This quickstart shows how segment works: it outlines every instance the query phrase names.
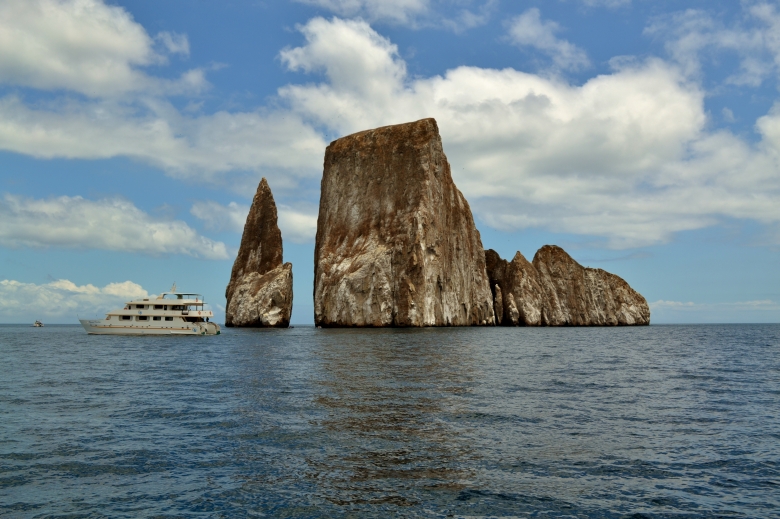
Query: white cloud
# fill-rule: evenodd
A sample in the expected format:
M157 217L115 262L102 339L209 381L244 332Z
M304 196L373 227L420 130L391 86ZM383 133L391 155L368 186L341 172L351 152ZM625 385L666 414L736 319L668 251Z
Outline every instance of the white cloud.
M345 17L361 17L370 21L383 20L399 23L409 23L417 17L428 12L430 5L430 0L296 0L301 3L318 6Z
M425 26L439 26L458 32L486 24L498 4L498 0L323 0L295 0L300 3L316 6L342 17L362 19L371 22L388 22L394 24L401 24L417 28Z
M44 200L30 199L7 194L0 201L0 244L9 247L69 247L99 249L157 255L162 254L183 254L208 259L228 259L229 255L224 243L211 240L200 235L183 221L156 220L124 199L87 200L80 197L61 197Z
M188 57L190 52L189 42L187 36L185 35L163 31L158 34L155 39L163 44L169 53L174 54L181 54Z
M25 319L41 319L46 323L48 319L65 319L75 322L77 313L83 318L95 315L103 316L106 312L119 307L129 300L150 297L142 286L130 281L109 284L101 288L91 284L78 285L68 280L62 279L45 284L23 283L17 280L0 280L0 321L9 322L19 322Z
M192 215L204 222L206 228L214 231L243 232L244 227L250 207L247 205L240 205L235 202L231 202L226 206L213 201L197 201L192 207L190 211Z
M727 78L725 82L737 85L758 86L773 73L777 74L780 69L780 13L775 5L765 2L743 2L743 17L732 20L727 24L704 11L692 9L658 17L646 28L645 33L663 39L666 49L672 58L683 66L688 75L697 75L701 74L702 62L708 58L713 58L717 61L721 53L737 53L740 68Z
M701 303L660 300L649 303L651 310L651 320L655 323L753 323L780 322L780 304L770 299L749 301L714 303Z
M542 21L539 9L532 8L509 21L509 38L511 42L520 47L531 47L537 49L551 58L556 67L565 70L574 70L586 67L590 64L585 51L565 40L558 39L555 34L560 31L559 25L551 21Z
M317 208L309 206L293 207L281 204L278 211L279 226L282 232L283 238L298 243L303 243L312 242L316 236L317 224Z
M696 229L715 224L723 217L746 218L768 223L780 220L780 108L758 120L757 128L763 139L753 146L727 131L707 132L707 116L703 108L704 92L674 66L659 60L625 63L610 74L596 76L580 86L515 70L460 67L430 78L409 78L394 45L363 22L315 19L302 28L307 44L283 51L282 60L292 69L326 72L326 83L288 86L279 91L297 113L341 134L428 117L437 118L456 182L468 196L474 211L490 225L504 229L539 227L555 231L607 237L611 247L630 247L666 241L677 231Z
M0 5L0 83L25 86L46 90L64 89L95 97L120 95L129 92L197 92L208 86L204 79L193 82L191 72L178 81L161 80L149 76L138 68L165 62L166 57L154 51L154 41L129 13L120 7L107 5L101 0L4 0ZM190 47L185 36L164 32L157 36L169 53L187 54Z
M192 214L204 222L207 229L242 233L250 207L232 201L226 206L213 201L199 201L194 204L191 210ZM277 211L278 222L284 241L288 240L298 243L312 242L316 234L317 220L317 208L312 205L299 204L295 207L279 203Z
M81 102L75 101L58 106L32 109L15 96L0 98L0 149L42 158L56 157L94 159L127 156L159 166L174 176L199 178L206 181L224 182L221 174L232 171L257 171L275 170L276 176L289 175L296 177L317 175L325 146L323 138L296 115L282 112L217 113L193 117L183 115L166 102L148 102L143 110L108 101Z
M630 4L632 0L581 0L586 6L593 7L606 7L613 8L622 6Z

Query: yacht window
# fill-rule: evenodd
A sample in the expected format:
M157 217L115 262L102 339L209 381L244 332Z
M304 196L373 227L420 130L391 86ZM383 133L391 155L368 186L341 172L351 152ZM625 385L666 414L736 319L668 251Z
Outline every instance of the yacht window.
M122 317L121 315L121 320L131 320L132 316L127 315L123 315Z
M158 310L163 309L163 305L154 305L154 309Z
M140 309L144 309L145 307L145 305L138 305L137 303L136 308Z
M160 321L161 319L161 317L159 316L153 316L153 320L156 321Z
M173 317L166 316L165 319L165 321L173 321Z
M148 320L148 316L137 316L137 320L140 321L146 321Z

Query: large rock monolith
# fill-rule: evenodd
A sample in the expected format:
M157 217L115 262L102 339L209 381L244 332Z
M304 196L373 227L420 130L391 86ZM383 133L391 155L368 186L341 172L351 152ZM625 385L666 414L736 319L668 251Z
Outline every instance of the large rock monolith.
M277 210L269 185L264 177L257 188L245 225L237 258L234 263L229 284L226 289L227 304L225 322L226 327L289 327L293 299L292 276L292 263L283 263L282 235L277 223Z
M338 139L328 146L325 155L315 249L315 276L314 299L315 323L320 326L457 326L494 324L492 296L485 269L484 251L468 203L453 182L435 119L424 120L365 131Z

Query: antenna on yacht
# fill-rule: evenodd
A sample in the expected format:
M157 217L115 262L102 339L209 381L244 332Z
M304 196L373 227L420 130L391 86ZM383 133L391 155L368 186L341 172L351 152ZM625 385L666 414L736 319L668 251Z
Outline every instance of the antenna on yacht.
M176 293L176 283L174 282L172 287L170 291L172 293Z

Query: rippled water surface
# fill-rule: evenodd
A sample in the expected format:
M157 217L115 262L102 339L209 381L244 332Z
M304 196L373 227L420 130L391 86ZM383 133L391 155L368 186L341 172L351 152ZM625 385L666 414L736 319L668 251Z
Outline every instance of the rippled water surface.
M0 517L444 517L448 516L587 517L780 517L780 325L713 325L599 329L523 329L321 330L303 327L287 330L230 330L217 337L88 337L80 327L0 326Z

